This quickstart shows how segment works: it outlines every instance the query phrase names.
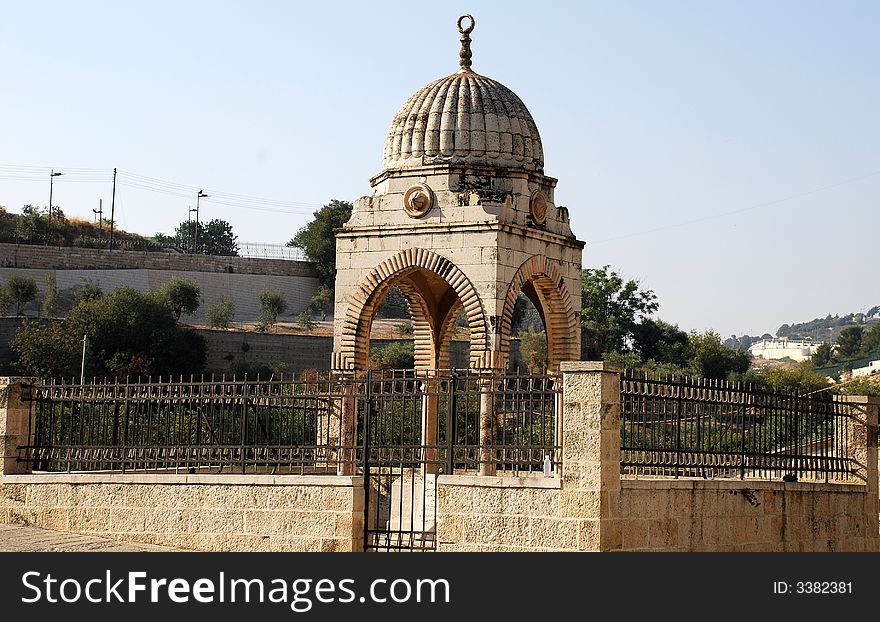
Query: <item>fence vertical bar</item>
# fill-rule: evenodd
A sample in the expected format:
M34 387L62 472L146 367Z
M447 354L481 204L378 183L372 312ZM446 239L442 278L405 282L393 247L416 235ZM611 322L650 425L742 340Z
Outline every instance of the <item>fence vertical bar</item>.
M740 406L740 471L741 480L745 479L746 448L746 408L743 402Z
M240 428L240 454L241 470L242 474L246 473L246 445L247 415L249 388L246 373L243 384L241 421Z
M677 395L676 420L675 462L674 475L676 479L679 477L680 471L681 456L680 452L681 434L681 413L682 405L681 388L678 389Z
M457 416L457 376L455 370L452 370L449 381L449 392L447 408L446 433L446 473L450 475L454 474L454 468L455 424Z
M365 376L364 398L363 453L364 499L364 537L363 550L366 551L368 547L370 524L370 495L371 490L370 473L370 442L372 410L371 381L371 373L368 369Z

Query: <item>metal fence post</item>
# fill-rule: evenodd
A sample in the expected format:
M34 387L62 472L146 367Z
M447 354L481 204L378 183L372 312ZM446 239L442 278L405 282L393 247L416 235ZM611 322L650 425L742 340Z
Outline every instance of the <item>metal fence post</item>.
M457 375L454 369L451 371L449 382L449 392L447 408L446 427L446 473L450 475L454 474L455 427L457 416Z

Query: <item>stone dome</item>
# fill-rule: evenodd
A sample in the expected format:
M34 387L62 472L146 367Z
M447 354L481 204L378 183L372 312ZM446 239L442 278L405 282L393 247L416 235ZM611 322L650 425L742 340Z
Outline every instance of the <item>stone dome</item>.
M396 114L386 137L383 162L385 170L398 170L433 164L464 164L523 169L542 173L544 164L543 148L537 127L529 111L517 95L499 82L469 70L464 70L434 81L412 95Z
M412 95L394 116L386 138L383 162L384 171L406 170L428 165L447 164L508 168L543 173L543 149L537 127L529 111L517 95L499 82L472 71L471 33L475 25L475 19L467 13L458 19L457 26L462 38L459 56L460 71L432 82Z

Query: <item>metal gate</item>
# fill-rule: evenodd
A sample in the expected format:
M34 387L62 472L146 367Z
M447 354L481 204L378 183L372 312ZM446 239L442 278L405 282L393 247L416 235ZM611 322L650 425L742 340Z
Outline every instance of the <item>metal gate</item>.
M453 434L445 429L450 403L454 381L449 375L442 377L430 372L407 371L371 372L367 375L361 418L363 446L363 468L365 492L364 515L365 551L435 551L437 476L448 469L449 442Z
M365 491L364 546L366 551L436 551L437 477L446 474L518 475L523 476L540 474L543 469L559 467L559 386L555 378L545 375L511 375L453 371L400 370L367 372L358 418Z

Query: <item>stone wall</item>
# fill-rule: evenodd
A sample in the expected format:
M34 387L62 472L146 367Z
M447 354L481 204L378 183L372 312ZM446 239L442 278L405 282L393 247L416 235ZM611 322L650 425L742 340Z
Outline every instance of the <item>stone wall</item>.
M248 274L259 275L294 276L313 278L317 276L313 266L307 262L287 260L181 254L177 253L94 249L71 247L55 247L19 244L0 243L0 266L7 268L23 268L51 270L132 270L136 269Z
M27 524L51 529L202 551L361 551L363 534L363 483L360 477L329 476L211 475L31 474L27 475L4 475L0 481L0 524Z
M869 498L863 485L703 480L643 480L622 480L620 503L622 550L637 551L878 551L877 520L870 521Z
M438 477L438 502L437 547L438 551L534 551L579 550L579 521L560 516L561 481L556 478L525 478L451 475Z
M333 343L332 336L315 336L296 334L276 334L252 332L196 329L198 333L205 337L207 344L206 373L231 373L245 365L252 369L260 367L276 368L281 363L285 373L316 369L321 371L330 369ZM460 369L467 368L469 343L465 341L455 341L451 344L450 358L452 365ZM372 339L371 347L381 347L399 340ZM520 353L516 352L517 360Z
M183 318L185 322L205 323L207 310L224 298L230 298L235 306L234 322L254 322L260 313L259 296L266 289L280 290L288 304L288 310L278 317L284 321L294 321L297 315L308 307L319 286L317 276L233 273L204 271L192 271L145 268L139 269L41 269L0 267L0 284L14 273L33 279L39 289L37 298L23 307L23 314L31 316L38 316L50 275L54 275L58 292L58 315L66 315L74 305L79 290L88 283L95 283L105 293L124 286L147 292L174 278L183 278L199 286L203 300L195 314Z

